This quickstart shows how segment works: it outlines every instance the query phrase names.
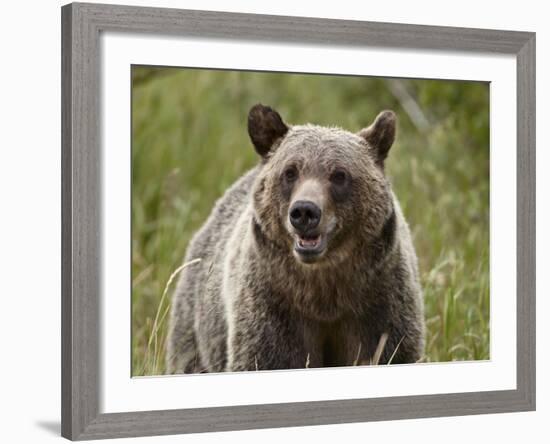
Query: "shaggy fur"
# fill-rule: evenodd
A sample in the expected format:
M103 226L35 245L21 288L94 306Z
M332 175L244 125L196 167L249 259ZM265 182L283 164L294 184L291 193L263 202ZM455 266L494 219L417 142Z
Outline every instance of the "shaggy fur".
M356 134L339 129L311 125L287 126L276 112L267 106L255 105L249 115L249 135L263 161L237 181L216 204L209 218L190 244L184 261L200 258L201 262L184 268L173 298L167 354L168 373L215 372L352 365L370 363L382 336L388 336L379 363L413 363L422 357L424 343L423 306L415 253L404 217L384 173L384 162L395 136L395 115L388 111L381 113L372 125ZM294 252L294 238L288 215L290 203L306 196L322 208L321 231L329 234L325 253L310 264L300 260Z

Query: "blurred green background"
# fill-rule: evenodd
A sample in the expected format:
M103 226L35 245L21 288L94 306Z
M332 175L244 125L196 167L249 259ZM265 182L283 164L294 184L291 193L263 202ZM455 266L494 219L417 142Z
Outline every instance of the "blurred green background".
M425 362L489 359L489 83L458 81L389 79L361 77L246 72L133 66L132 72L132 375L154 375L164 373L164 347L172 286L164 291L171 275L182 262L186 247L193 234L206 219L215 201L230 184L259 161L246 133L247 112L257 102L275 107L287 122L335 125L354 131L367 126L381 109L393 109L398 115L398 136L386 162L388 174L410 225L419 261L424 294L427 329Z

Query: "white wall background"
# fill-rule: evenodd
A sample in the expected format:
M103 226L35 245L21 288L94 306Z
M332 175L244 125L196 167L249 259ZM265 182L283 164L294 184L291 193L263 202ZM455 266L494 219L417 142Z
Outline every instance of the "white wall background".
M4 442L49 442L59 440L60 392L60 43L60 0L9 2L2 4L0 90L0 275L0 400L1 416L0 439ZM167 443L179 440L191 443L212 443L220 440L243 443L317 442L356 441L450 443L479 442L543 442L548 439L546 422L550 417L550 389L546 378L550 370L550 359L545 349L550 333L550 323L544 318L550 307L547 295L550 289L549 276L543 250L550 246L548 231L550 211L545 191L550 188L550 176L541 169L549 162L550 136L544 130L548 112L550 65L550 21L543 1L525 0L520 3L486 2L463 0L456 2L394 0L390 2L362 2L347 0L332 2L279 0L272 2L205 0L152 0L148 1L122 1L127 4L365 20L533 31L537 32L537 77L538 213L537 292L538 412L387 422L165 437L140 438L126 441Z

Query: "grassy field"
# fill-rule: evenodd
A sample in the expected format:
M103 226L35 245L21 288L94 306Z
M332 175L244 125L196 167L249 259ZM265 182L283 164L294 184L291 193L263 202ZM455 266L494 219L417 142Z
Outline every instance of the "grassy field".
M398 136L386 163L388 174L411 227L420 265L424 293L427 330L425 362L488 359L490 347L489 326L489 87L485 83L429 80L391 80L361 77L321 76L133 67L132 76L132 375L164 374L164 346L171 292L164 292L170 276L181 263L189 240L206 218L214 202L234 180L258 161L246 131L247 111L256 102L273 105L289 123L314 123L339 126L356 131L369 124L380 110L390 108L398 114Z

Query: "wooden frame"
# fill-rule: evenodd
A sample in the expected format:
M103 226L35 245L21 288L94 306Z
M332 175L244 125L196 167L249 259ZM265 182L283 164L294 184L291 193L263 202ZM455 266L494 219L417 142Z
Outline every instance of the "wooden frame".
M62 435L70 439L90 439L338 423L535 410L535 33L275 16L76 3L62 7ZM509 54L517 56L517 390L277 404L121 413L99 413L100 255L100 171L99 34L103 31L167 34L267 41L271 40L343 46L374 46Z

